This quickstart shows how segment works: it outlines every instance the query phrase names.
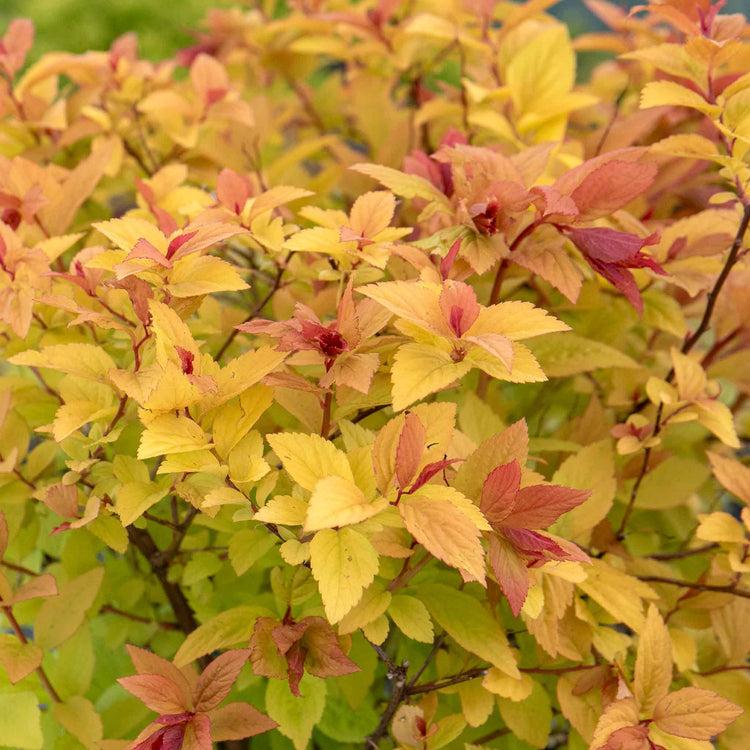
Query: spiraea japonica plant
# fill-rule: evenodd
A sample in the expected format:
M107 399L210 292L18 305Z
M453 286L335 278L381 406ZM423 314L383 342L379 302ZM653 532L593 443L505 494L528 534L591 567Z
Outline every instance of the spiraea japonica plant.
M132 34L102 52L49 54L26 65L34 34L30 21L11 22L0 48L0 747L39 749L318 748L568 748L572 750L737 750L750 737L750 468L742 462L750 376L750 32L745 19L708 0L666 0L628 12L603 0L586 0L608 30L576 37L547 12L553 1L419 0L261 2L211 12L193 47L157 64L140 58ZM602 62L582 76L576 62L594 51Z

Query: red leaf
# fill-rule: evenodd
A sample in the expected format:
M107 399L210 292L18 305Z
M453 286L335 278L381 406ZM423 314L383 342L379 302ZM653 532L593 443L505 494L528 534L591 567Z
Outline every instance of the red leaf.
M489 563L507 599L514 616L518 616L528 593L529 585L529 576L525 561L517 555L509 542L500 535L494 534L489 537Z
M395 465L398 482L401 489L405 489L413 478L418 468L425 446L426 429L415 413L411 412L406 414L404 425L401 431L397 448Z
M580 220L589 220L608 215L630 203L633 199L642 194L651 186L658 170L655 164L647 162L626 161L614 160L602 165L589 173L573 191L571 197L580 211Z
M320 617L309 617L304 620L308 625L303 641L306 650L305 667L306 671L315 676L321 678L342 676L360 671L359 666L343 653L338 638L328 622Z
M515 505L515 500L520 488L521 468L518 461L514 461L495 468L487 477L483 485L480 506L482 512L493 527L498 527L502 525L504 520L512 511Z
M251 181L248 177L239 174L233 170L225 167L220 173L217 182L216 194L220 203L230 210L239 215L242 211L247 201L253 194L253 186Z
M658 236L653 234L643 240L632 234L605 228L571 228L568 233L574 243L592 268L620 290L641 315L643 305L639 290L632 274L626 269L648 267L660 274L666 274L663 268L652 258L641 252L642 246L655 244L658 240Z
M121 686L144 703L148 708L160 714L174 714L181 713L190 707L186 704L185 697L180 687L163 675L155 674L140 674L117 679Z
M447 254L440 262L440 272L443 280L446 280L449 276L454 263L458 255L461 245L461 238L458 238L451 246Z
M502 521L503 528L541 529L546 528L557 520L559 516L584 502L590 496L591 492L553 485L536 485L519 489L514 505L510 512Z
M211 722L211 734L214 742L243 739L268 731L277 727L277 723L247 703L234 702L213 711L210 716Z
M133 746L131 750L182 750L185 731L185 724L181 723L173 726L162 727Z
M478 317L481 308L477 300L476 295L472 287L461 282L445 281L439 299L439 304L445 320L455 335L460 337L471 327Z
M197 230L179 235L171 240L168 246L166 257L171 260L173 257L181 247L198 234Z
M213 709L227 696L250 654L250 649L239 649L225 652L208 665L201 675L196 686L194 693L195 710L204 713Z
M427 464L422 470L414 483L410 489L410 493L414 492L431 480L435 475L441 472L450 465L465 460L458 458L453 459L444 459Z
M173 263L166 257L154 246L147 239L141 238L137 242L126 258L126 260L138 259L141 258L150 260L166 268L171 268Z

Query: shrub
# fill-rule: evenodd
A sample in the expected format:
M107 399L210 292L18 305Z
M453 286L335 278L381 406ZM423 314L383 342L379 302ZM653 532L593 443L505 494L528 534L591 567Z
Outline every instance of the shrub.
M601 0L588 3L611 30L570 39L566 27L544 12L553 2L350 3L300 0L291 11L271 2L211 13L194 46L159 64L139 59L135 37L123 36L106 52L48 54L22 71L34 32L29 21L14 20L0 43L0 320L4 362L0 379L0 592L0 745L22 748L194 748L227 747L286 748L363 746L699 750L742 747L750 731L748 665L750 470L733 455L747 426L750 317L746 236L750 214L750 56L745 19L708 0L671 0L627 13ZM576 83L576 53L607 52L586 83Z

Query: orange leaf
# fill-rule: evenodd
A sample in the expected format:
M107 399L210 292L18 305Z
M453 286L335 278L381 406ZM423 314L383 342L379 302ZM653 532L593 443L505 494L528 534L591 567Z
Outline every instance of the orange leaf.
M729 725L743 713L743 709L726 699L709 690L692 687L686 687L669 694L661 699L655 706L653 718L657 727L665 732L689 739L708 740L724 731Z

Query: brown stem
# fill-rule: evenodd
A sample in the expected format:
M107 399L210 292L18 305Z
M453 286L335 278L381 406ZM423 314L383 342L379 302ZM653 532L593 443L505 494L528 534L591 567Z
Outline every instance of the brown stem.
M484 735L472 741L472 743L480 746L486 743L498 738L506 735L510 733L510 729L506 727L502 728L494 731Z
M10 570L27 575L36 577L40 575L40 574L25 567L5 560L0 560L0 565Z
M651 454L651 447L645 449L642 465L638 475L631 491L630 497L618 530L615 537L621 542L624 537L625 529L635 506L637 495L642 482L649 468L649 461ZM653 435L655 437L659 434L661 427L661 417L663 410L663 404L660 404L656 414Z
M152 624L161 629L175 631L180 630L179 626L175 623L171 622L154 620L147 617L134 614L120 609L110 605L103 605L100 609L101 612L117 615L135 622L146 624Z
M327 439L330 432L331 422L332 392L329 390L325 395L323 407L323 414L320 434L322 437Z
M54 397L60 404L65 403L59 393L55 390L48 384L44 380L37 367L29 367L31 371L39 381L41 385L47 393Z
M432 692L438 690L460 683L483 677L488 673L488 668L476 668L428 683L410 688L407 691L408 695L413 695Z
M393 670L389 668L389 677L392 681L392 691L390 699L386 707L383 711L376 729L366 738L365 744L365 748L379 748L378 741L387 735L389 725L400 705L406 696L407 684L407 666L393 666Z
M733 243L722 270L712 288L708 293L706 308L698 327L694 333L687 337L681 349L682 353L688 353L694 346L709 326L711 317L721 290L738 258L742 245L744 237L750 223L750 202L744 208L742 219Z
M291 257L291 253L289 253L283 263L278 266L276 275L272 285L268 292L265 296L246 317L244 322L248 322L257 317L279 288L281 284L282 276ZM218 363L239 332L237 328L234 328L222 345L215 356L215 359Z
M703 672L698 673L702 676L708 676L725 672L731 671L746 670L750 670L750 664L744 664L746 665L726 666L719 667Z
M12 611L12 607L3 605L1 608L15 634L24 645L29 642L20 625L16 619ZM61 700L58 694L50 682L41 664L35 670L44 688L52 700L59 703Z
M123 138L122 141L124 150L135 160L145 174L149 177L153 176L154 172L145 161L141 155L127 139Z
M635 576L640 580L646 582L662 583L687 588L698 591L705 591L725 593L744 598L750 598L750 590L743 589L739 588L732 584L722 585L695 583L688 581L659 576Z
M658 553L646 556L650 559L665 561L681 559L700 554L710 551L719 547L718 543L710 543L702 546L671 553Z
M414 689L417 682L432 661L436 656L442 646L446 636L446 632L441 632L435 639L432 648L430 652L417 672L408 683L408 691L411 695L412 692L421 692Z

